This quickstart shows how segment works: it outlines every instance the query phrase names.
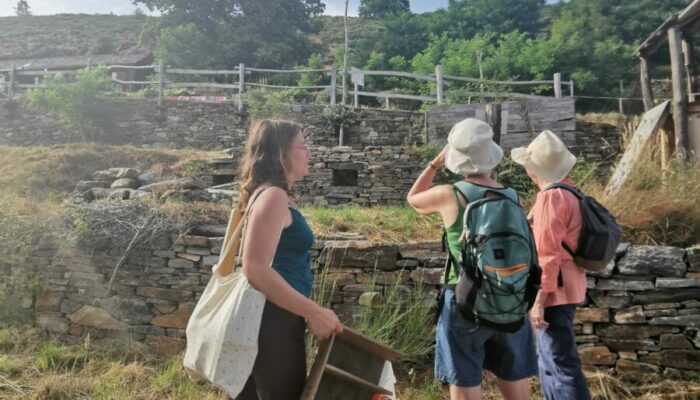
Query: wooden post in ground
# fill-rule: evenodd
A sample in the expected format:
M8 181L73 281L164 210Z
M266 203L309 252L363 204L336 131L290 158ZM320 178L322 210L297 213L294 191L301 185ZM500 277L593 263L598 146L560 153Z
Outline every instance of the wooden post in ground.
M13 63L10 68L9 75L8 97L11 100L13 96L14 92L15 76L15 64Z
M164 99L164 78L165 68L163 60L161 58L158 65L158 108L162 110Z
M435 69L436 79L437 104L441 104L444 102L443 93L443 66L441 65L437 65Z
M357 108L359 107L359 98L358 89L359 91L358 85L356 82L354 85L354 107Z
M570 93L570 97L574 97L574 82L575 81L571 80L569 82Z
M335 65L333 65L331 69L331 75L330 96L330 104L331 108L335 108L336 104L336 98L337 76L337 69Z
M647 58L643 54L640 58L640 80L642 91L645 111L648 111L654 107L654 103L653 94L651 86L651 81L649 73L649 63Z
M492 140L496 143L500 145L501 133L501 123L502 125L501 116L501 103L492 103L485 106L485 112L486 122L492 127L494 135Z
M239 113L243 113L243 94L245 90L245 67L244 63L239 63L239 80L238 103L238 109Z
M555 98L560 98L562 97L561 78L561 73L556 72L558 73L555 73L553 78L554 82L554 90Z
M687 105L688 96L684 70L685 70L682 48L681 32L675 27L668 29L669 46L671 62L673 94L672 105L677 160L682 164L687 163L689 154L689 141L688 128Z
M693 102L694 98L693 94L695 91L695 73L694 50L692 36L685 32L682 36L682 48L684 57L684 61L686 80L688 99L689 102Z

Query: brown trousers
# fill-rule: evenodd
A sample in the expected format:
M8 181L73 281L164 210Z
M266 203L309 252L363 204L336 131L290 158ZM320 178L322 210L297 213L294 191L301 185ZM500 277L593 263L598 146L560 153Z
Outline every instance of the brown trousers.
M299 400L304 387L306 378L305 320L269 302L266 302L263 313L258 342L258 352L252 373L237 400Z

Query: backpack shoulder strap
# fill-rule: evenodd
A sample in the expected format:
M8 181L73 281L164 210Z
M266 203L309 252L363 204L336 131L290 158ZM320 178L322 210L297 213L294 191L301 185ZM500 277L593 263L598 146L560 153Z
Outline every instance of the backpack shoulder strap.
M549 185L545 190L545 191L549 190L558 189L562 189L567 191L573 194L580 200L584 197L584 195L579 189L563 183L560 182Z

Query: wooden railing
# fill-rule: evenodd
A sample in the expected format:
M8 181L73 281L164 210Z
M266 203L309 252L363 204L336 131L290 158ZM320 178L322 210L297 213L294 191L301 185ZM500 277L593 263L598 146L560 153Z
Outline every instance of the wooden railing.
M225 70L211 70L176 68L166 67L162 61L157 64L140 66L118 65L105 66L111 73L111 80L117 84L136 86L140 88L153 87L158 91L158 105L162 107L164 99L164 90L170 88L203 88L232 90L236 92L239 110L243 109L245 91L254 88L320 90L327 91L329 95L329 104L334 108L336 104L336 96L346 89L338 86L338 72L335 66L329 69L299 69L285 70L253 68L240 64L236 68ZM359 107L361 96L383 99L388 109L391 99L410 100L440 104L445 102L451 96L465 96L485 98L510 98L531 97L531 95L513 92L509 87L529 85L551 86L555 97L562 97L562 86L568 86L568 95L574 96L574 81L562 82L561 73L555 73L552 80L524 81L502 81L444 75L442 65L437 65L434 75L423 75L400 71L380 71L353 69L351 74L353 87L352 91L354 107ZM374 92L361 90L365 76L399 77L435 83L435 92L428 95L397 93L388 91ZM76 70L26 71L14 67L7 70L0 70L0 76L7 80L0 82L0 92L11 98L16 89L29 89L45 87L40 78L63 73L75 73ZM248 77L254 74L299 74L302 73L320 73L329 75L329 85L277 85L254 81ZM116 78L119 70L153 70L156 79L152 81L125 80ZM186 81L188 75L193 76L219 77L219 82ZM478 91L462 89L445 90L456 86L460 83L472 83L480 87ZM31 76L36 80L33 84L19 83L21 76ZM486 87L494 88L499 86L504 87L503 91L485 90ZM220 82L229 79L228 83Z

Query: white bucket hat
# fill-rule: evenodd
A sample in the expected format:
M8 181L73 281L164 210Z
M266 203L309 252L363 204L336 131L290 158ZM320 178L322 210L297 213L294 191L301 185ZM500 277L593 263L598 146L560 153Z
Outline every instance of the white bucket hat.
M514 162L524 166L526 170L543 179L549 182L559 182L567 176L576 163L576 158L558 136L549 130L545 130L538 135L527 147L522 147L511 149L511 157Z
M490 126L486 123L477 119L471 118L467 118L454 125L448 137L447 149L445 159L445 165L447 169L456 174L464 176L466 175L484 173L494 169L499 163L503 156L503 151L498 144L493 141L493 132Z

